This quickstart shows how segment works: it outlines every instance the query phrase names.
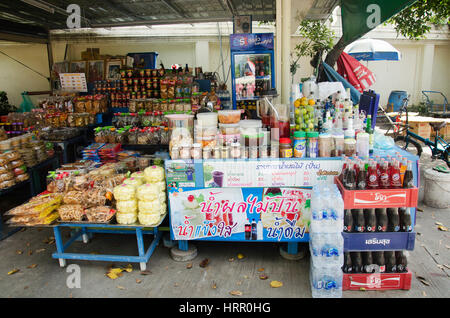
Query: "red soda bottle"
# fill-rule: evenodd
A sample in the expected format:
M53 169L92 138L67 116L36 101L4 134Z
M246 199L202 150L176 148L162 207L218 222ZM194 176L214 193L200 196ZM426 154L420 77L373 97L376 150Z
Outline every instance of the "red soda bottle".
M390 176L388 168L388 163L386 162L384 162L380 170L381 174L380 175L380 188L382 188L386 189L390 188Z
M394 159L391 169L391 178L390 176L391 183L391 188L400 188L402 187L400 171L399 163L398 161Z
M376 169L376 163L374 162L373 161L369 167L368 173L368 177L367 188L370 189L378 189L379 187L379 180Z

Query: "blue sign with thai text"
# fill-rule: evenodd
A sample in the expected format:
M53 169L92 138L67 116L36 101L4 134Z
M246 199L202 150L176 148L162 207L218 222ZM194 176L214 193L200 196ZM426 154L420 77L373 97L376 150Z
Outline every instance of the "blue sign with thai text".
M259 50L274 50L274 37L273 33L250 33L248 34L230 34L230 47L232 51L238 51Z

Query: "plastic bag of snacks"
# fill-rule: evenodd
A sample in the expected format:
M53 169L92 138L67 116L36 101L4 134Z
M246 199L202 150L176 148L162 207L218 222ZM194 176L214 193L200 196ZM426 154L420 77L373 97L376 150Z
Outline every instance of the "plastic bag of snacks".
M134 186L125 184L121 184L121 185L115 187L113 191L114 197L117 201L122 200L122 201L131 200L135 199L135 195L136 189Z
M162 167L153 165L147 168L144 171L146 182L149 183L163 181L165 177L164 176L164 170Z
M139 201L138 203L139 213L155 213L160 214L161 206L161 204L159 200L154 200L152 201Z
M153 225L158 224L161 218L160 214L148 213L139 213L138 215L139 223L143 225Z
M160 189L158 185L147 183L137 188L137 198L141 201L150 201L157 200L159 197L160 193Z
M167 206L166 203L161 203L160 208L160 215L162 215L166 214L167 210Z
M84 213L84 210L81 204L71 204L69 205L63 205L58 208L58 212L62 221L82 221Z
M116 220L118 224L131 224L136 223L138 218L137 213L125 213L117 212L116 215Z
M130 185L136 187L136 188L140 186L143 182L142 178L137 178L132 177L125 179L123 182L123 184Z
M86 209L85 212L87 218L89 222L96 222L103 223L107 222L112 219L113 216L115 215L116 211L107 206L98 206L88 209Z
M144 184L145 182L145 175L143 171L138 171L136 172L135 172L131 174L131 178L139 179L143 182L140 184Z
M123 213L136 213L138 207L137 202L136 200L124 200L122 201L116 201L116 208L118 212Z

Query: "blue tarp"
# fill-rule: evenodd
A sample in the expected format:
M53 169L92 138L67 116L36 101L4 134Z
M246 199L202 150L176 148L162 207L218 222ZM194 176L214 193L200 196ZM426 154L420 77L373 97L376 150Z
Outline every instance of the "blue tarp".
M332 81L336 82L338 81L342 83L345 89L350 87L351 99L354 104L358 104L360 99L361 93L357 90L336 71L330 66L324 62L322 62L323 67L326 75L328 79L328 81Z

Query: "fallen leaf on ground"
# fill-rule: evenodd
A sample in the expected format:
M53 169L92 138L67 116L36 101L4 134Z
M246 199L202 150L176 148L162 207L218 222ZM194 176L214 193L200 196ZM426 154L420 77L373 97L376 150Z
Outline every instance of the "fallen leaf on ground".
M267 280L268 278L268 276L264 274L263 274L258 277L262 280Z
M143 281L142 280L136 279L136 283L139 284Z
M146 271L141 271L140 274L143 275L149 275L153 273L149 270L144 270Z
M279 281L271 281L270 286L273 288L278 288L283 286L283 283Z
M246 275L244 275L244 279L248 279L249 277Z
M113 272L110 272L106 274L107 278L108 276L109 278L114 280L118 278L118 275L117 274Z
M362 287L358 290L362 291L366 291L366 289Z
M216 283L213 281L211 287L213 288L211 289L216 289L217 287Z
M22 250L18 250L15 252L19 255L23 254L23 251Z
M260 268L259 267L258 272L263 272L264 270L264 268Z
M122 286L116 286L118 289L125 290L126 288Z
M445 245L446 248L449 249L450 249L450 246L449 245Z
M37 267L39 265L35 264L33 264L26 267L30 269Z
M450 269L450 266L446 264L443 265L443 266L449 269Z
M443 224L439 222L435 222L436 225L443 225Z
M242 281L239 281L235 284L240 285L242 284Z
M29 287L28 286L24 286L24 289L28 289Z
M36 250L36 253L39 253L45 251L45 248L40 249Z
M191 269L193 265L192 263L188 263L186 266L187 269Z
M237 255L238 259L243 259L245 256L242 254L240 253Z
M14 274L20 271L19 269L14 269L10 271L9 270L8 275L10 275Z
M234 291L230 291L230 294L234 296L242 296L243 293L242 292L237 290L232 290Z
M111 273L118 274L122 272L124 270L120 268L111 268L109 272Z
M420 208L417 208L418 211L423 212L424 212L424 210Z
M233 262L235 259L233 257L231 258L228 259L229 262Z
M430 286L430 283L423 277L419 276L415 277L422 283L427 286Z
M132 265L130 264L129 263L125 269L124 269L127 273L128 271L128 273L133 271Z
M427 297L427 295L425 291L422 292L422 293L424 297Z
M180 284L176 283L175 282L174 287L178 287L179 285Z
M204 267L208 266L209 262L209 260L210 259L206 258L200 262L199 266L203 268L206 268Z
M438 228L440 231L448 231L448 230L445 226L439 225Z
M27 256L31 256L33 253L32 249L31 251L30 249L27 254L29 255Z

